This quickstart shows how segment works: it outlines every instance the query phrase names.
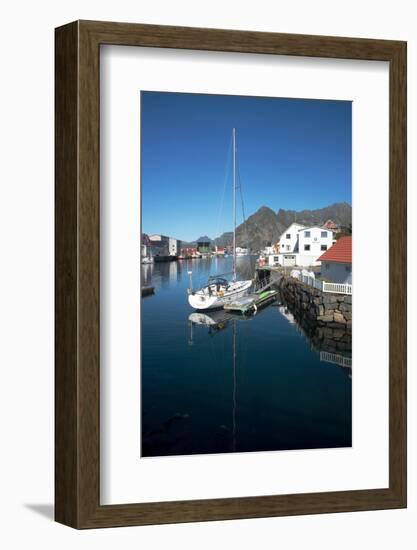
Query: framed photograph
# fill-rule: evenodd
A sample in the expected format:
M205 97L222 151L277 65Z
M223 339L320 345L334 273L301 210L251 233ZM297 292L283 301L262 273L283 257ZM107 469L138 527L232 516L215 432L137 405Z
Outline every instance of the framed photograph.
M406 507L406 42L85 21L76 21L56 30L56 520L76 529L399 508Z

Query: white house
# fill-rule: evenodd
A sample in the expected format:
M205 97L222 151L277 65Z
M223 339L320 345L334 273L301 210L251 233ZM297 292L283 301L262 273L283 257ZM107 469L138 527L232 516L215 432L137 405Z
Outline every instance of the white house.
M333 245L333 235L332 231L316 226L314 227L304 228L299 231L299 252L298 265L302 266L311 265L320 265L318 258Z
M281 262L281 255L277 254L265 254L261 256L262 261L261 264L264 265L266 264L270 266L279 265L281 265L280 260Z
M170 237L169 238L169 255L172 256L179 256L180 254L181 245L181 241L177 239Z
M321 265L318 259L326 250L332 246L333 240L333 232L317 226L311 227L306 227L300 224L292 223L281 236L279 241L280 247L280 254L271 254L268 258L268 265L296 266L307 267Z
M328 279L332 282L346 284L352 284L352 236L346 236L341 238L323 254L318 258L321 262L321 273L322 277Z
M280 254L294 253L298 253L298 235L300 230L304 229L303 225L295 223L292 223L281 236L279 240L280 250Z

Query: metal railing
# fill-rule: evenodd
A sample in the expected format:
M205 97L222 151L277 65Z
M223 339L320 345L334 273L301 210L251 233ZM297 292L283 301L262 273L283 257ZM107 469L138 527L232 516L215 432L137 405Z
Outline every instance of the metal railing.
M314 277L306 276L301 274L299 280L304 283L317 289L325 293L335 293L347 295L352 295L352 284L331 283L316 279Z
M325 282L323 280L323 289L322 287L323 292L336 293L347 295L352 295L352 285L350 284L331 283Z
M320 354L320 361L323 361L337 364L343 367L346 367L351 368L352 366L352 359L341 355L323 351L321 351Z

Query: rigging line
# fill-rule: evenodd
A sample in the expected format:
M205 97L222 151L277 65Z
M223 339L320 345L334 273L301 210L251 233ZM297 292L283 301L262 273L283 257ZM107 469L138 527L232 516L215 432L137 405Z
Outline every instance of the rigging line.
M243 196L242 188L242 184L240 170L239 162L237 159L236 163L237 167L237 171L239 186L240 193L242 206L242 213L244 221L246 221Z
M239 185L241 198L242 204L243 218L245 222L246 220L244 208L244 203L242 189L242 184L241 180L240 171L238 160L237 161L237 169ZM252 220L257 230L260 230L260 228L258 224L257 224L255 220ZM245 228L246 240L248 240L248 231L246 225ZM271 234L271 241L273 240L273 236Z
M215 238L220 236L220 223L223 207L227 181L230 168L231 153L230 155L232 145L232 141L230 137L229 144L226 162L222 194L218 216L217 225L216 235L213 237Z
M246 223L245 209L244 204L243 194L242 187L242 183L240 171L239 161L237 159L237 171L239 186L240 198L241 196L242 211L243 221L245 229L246 247L247 249L248 247L248 243L249 239L248 230Z

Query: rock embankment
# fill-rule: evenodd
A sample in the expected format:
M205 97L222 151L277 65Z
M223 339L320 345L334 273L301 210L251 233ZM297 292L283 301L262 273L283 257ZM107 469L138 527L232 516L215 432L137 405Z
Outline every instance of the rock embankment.
M309 286L291 277L282 277L279 284L282 299L293 314L298 318L302 317L304 322L312 327L343 328L350 333L352 324L352 295L347 295L324 293L320 290Z

